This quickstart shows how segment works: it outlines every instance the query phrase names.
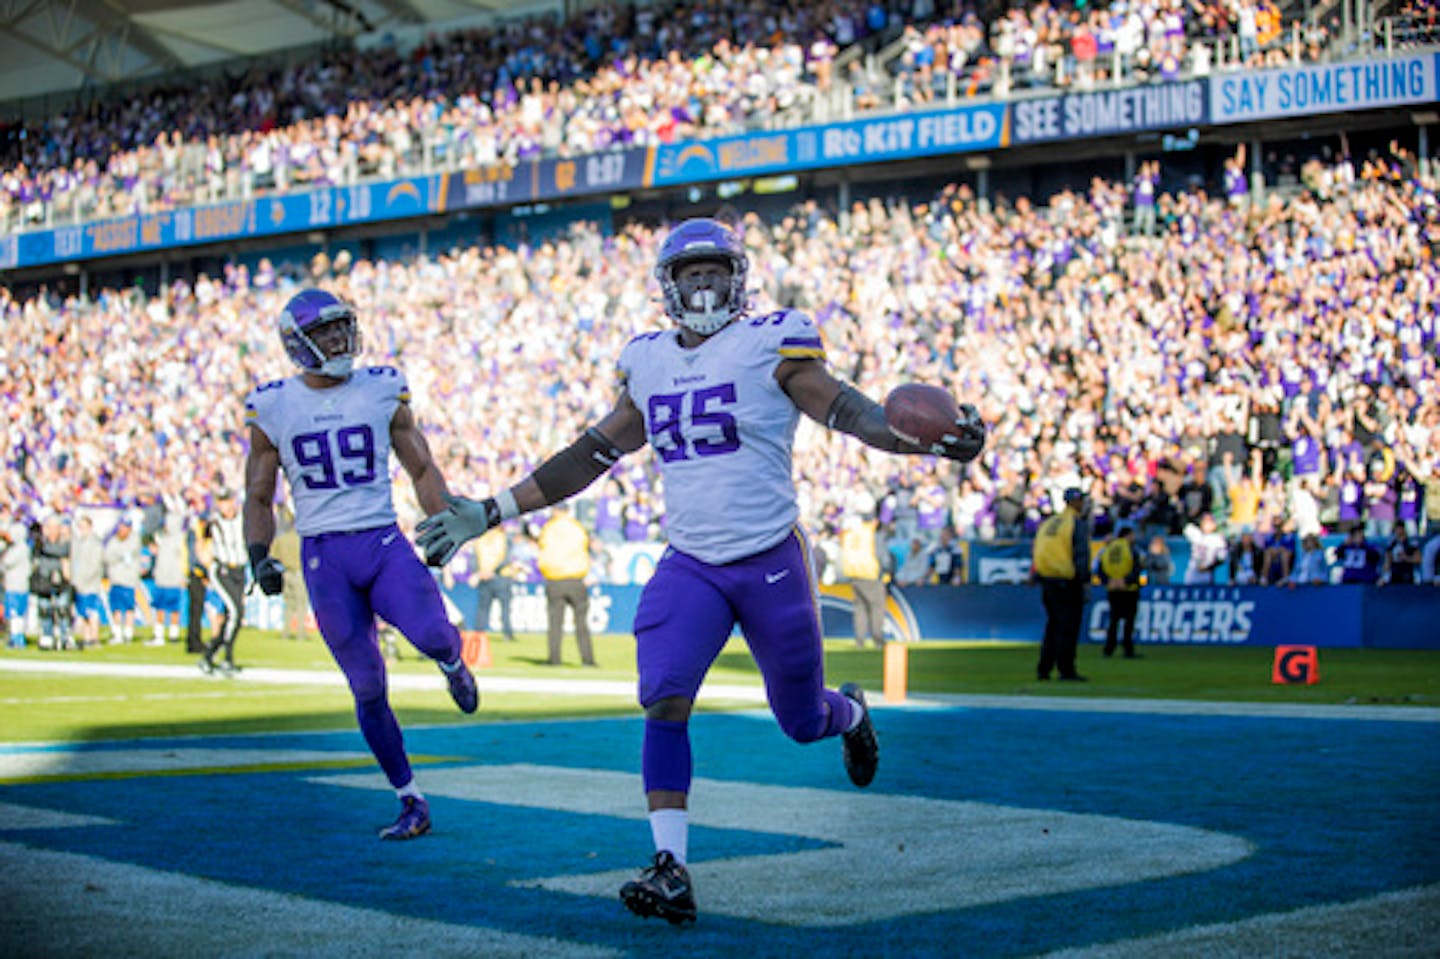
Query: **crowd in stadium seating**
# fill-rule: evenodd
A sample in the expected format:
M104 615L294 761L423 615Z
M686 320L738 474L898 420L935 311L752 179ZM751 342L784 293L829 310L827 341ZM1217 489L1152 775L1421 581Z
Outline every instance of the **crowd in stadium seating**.
M805 422L797 441L797 473L806 523L829 539L848 515L876 508L896 542L934 544L948 525L963 538L1001 539L1030 533L1070 485L1090 489L1101 531L1119 520L1140 526L1142 536L1194 534L1209 513L1223 536L1253 535L1276 582L1290 574L1289 556L1314 533L1359 528L1375 544L1440 532L1440 265L1436 186L1398 146L1394 155L1305 165L1303 193L1259 204L1192 191L1159 197L1154 238L1136 231L1125 184L1095 180L1088 191L980 203L961 185L915 205L874 200L834 212L807 201L779 223L742 218L760 309L782 302L815 316L837 372L877 399L905 379L943 383L979 405L993 437L984 456L961 472L941 460L885 457ZM13 521L110 501L156 512L162 502L199 504L216 486L237 484L243 437L239 399L251 385L290 373L272 321L297 282L320 282L359 307L369 360L397 363L406 371L441 467L457 489L475 493L507 487L607 408L613 397L610 363L628 338L659 323L650 276L659 230L633 225L612 236L582 225L563 240L521 248L469 247L406 262L318 260L304 277L266 265L173 284L159 296L107 289L88 302L45 295L19 302L0 291L7 342L0 378L0 424L8 455L0 496ZM634 455L591 493L625 500L624 538L654 539L664 525L656 478L647 456Z
M537 155L574 155L715 134L811 116L803 110L841 85L858 110L911 105L949 96L1005 95L1024 88L1086 86L1117 80L1162 80L1211 71L1218 56L1249 67L1326 56L1327 28L1283 22L1274 0L1113 0L1105 5L975 3L958 0L838 0L802 5L762 2L732 5L687 0L669 5L600 4L559 23L545 17L437 36L410 52L389 46L326 53L297 64L256 66L240 76L152 89L126 99L99 99L27 128L16 155L0 158L0 225L23 229L146 212L264 192L520 160ZM857 43L869 47L904 33L895 78L853 59L841 79L832 77L832 62Z

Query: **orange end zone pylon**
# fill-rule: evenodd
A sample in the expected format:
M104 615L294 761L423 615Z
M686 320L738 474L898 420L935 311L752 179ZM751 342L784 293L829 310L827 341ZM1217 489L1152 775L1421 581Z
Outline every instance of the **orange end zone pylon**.
M492 659L488 637L488 633L483 631L462 631L462 659L467 666L472 669L481 668L488 668L492 666Z
M902 703L906 701L908 682L908 644L896 641L888 641L884 647L883 670L883 694L886 702L892 704Z

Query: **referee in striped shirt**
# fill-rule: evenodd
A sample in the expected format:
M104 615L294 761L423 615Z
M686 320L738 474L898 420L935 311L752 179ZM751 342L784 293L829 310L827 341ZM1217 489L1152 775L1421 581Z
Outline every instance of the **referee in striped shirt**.
M207 645L201 657L200 669L207 674L218 671L230 676L239 671L234 662L234 644L243 620L248 557L243 534L243 526L235 491L223 488L218 494L216 512L206 525L205 534L212 559L211 577L218 589L224 606L217 634ZM216 657L223 649L223 661L217 662Z

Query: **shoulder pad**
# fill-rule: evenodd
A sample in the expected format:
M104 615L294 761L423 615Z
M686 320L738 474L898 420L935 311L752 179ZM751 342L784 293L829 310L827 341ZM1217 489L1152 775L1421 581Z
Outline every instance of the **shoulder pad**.
M655 330L638 334L634 336L626 343L626 347L640 342L651 341L665 335L665 330Z
M252 398L262 393L273 390L283 388L287 381L286 379L279 379L263 383L255 387L248 396Z
M248 418L254 418L257 408L266 398L266 394L278 395L278 391L284 387L288 380L280 379L271 381L258 385L245 396L243 404Z
M776 352L785 359L824 359L826 355L824 344L818 329L807 315L795 310L783 309L746 320L749 326L774 337Z
M634 335L621 350L617 359L617 366L623 369L631 360L636 350L643 349L646 345L654 342L666 335L667 331L661 330L654 330Z
M388 365L377 365L363 368L359 372L367 383L373 384L386 395L393 395L400 403L410 403L411 395L406 377L397 367Z

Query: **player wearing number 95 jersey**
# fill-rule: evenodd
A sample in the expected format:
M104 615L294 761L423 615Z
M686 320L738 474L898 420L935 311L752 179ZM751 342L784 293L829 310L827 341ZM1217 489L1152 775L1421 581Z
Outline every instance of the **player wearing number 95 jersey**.
M457 706L467 714L478 707L477 685L460 658L461 637L448 619L436 582L396 523L388 461L392 451L411 478L422 506L429 512L445 507L447 489L410 409L408 387L401 371L389 366L354 367L361 340L354 310L326 291L310 289L293 296L279 318L279 334L300 375L258 386L244 401L249 432L243 523L254 579L270 596L282 591L284 568L268 553L275 534L274 504L278 472L283 470L290 488L301 546L303 574L319 630L351 689L361 732L403 805L398 820L379 834L386 839L410 839L430 830L429 806L416 786L399 725L388 702L385 663L377 639L377 615L382 616L441 668Z
M641 596L635 620L640 701L646 716L641 765L656 852L651 865L619 892L630 911L679 923L695 919L696 907L688 871L688 795L693 771L688 722L702 680L738 624L763 675L770 706L785 734L800 743L841 736L846 770L856 786L868 786L878 768L878 745L861 690L851 684L832 691L824 683L818 600L808 543L799 527L791 452L800 414L894 453L931 453L898 437L888 426L881 406L827 372L821 336L808 317L791 310L751 317L747 311L748 258L737 235L716 221L698 218L678 225L662 243L655 272L668 315L679 327L639 335L623 349L618 363L622 386L613 408L573 444L545 462L520 483L488 500L452 499L448 508L421 521L419 542L431 562L445 563L465 541L513 516L548 506L580 492L625 455L648 443L660 461L670 544ZM979 455L986 433L973 408L966 407L940 454L962 462Z

